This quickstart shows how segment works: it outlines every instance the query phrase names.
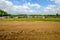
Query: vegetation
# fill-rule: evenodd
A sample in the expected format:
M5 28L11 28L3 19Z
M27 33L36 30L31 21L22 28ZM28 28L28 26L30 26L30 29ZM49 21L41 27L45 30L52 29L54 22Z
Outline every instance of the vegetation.
M49 21L52 22L50 21L56 22L60 22L60 18L44 18L46 19L40 18L6 18L8 19L0 20L0 22L4 22L13 21Z
M0 17L3 16L10 16L12 14L9 14L6 12L0 9Z
M10 16L9 17L9 18L2 19L2 21L0 18L0 40L60 40L60 30L59 32L60 28L60 17L59 19L60 15L58 13L55 15L30 15L28 16L33 16L32 18L25 18L29 15L24 14L17 15L13 15L9 14L6 12L2 10L0 10L0 17ZM34 18L34 16L41 16L45 16L47 18ZM56 22L44 22L46 21L58 21ZM25 16L21 18L20 17L20 16ZM15 17L18 16L18 18ZM20 22L19 23L19 21L20 21ZM28 23L28 21L29 21L29 22ZM33 22L32 23L32 21L33 21Z
M19 14L15 15L9 14L6 12L2 10L0 10L0 17L3 16L9 16L11 18L7 18L3 20L0 20L1 21L55 21L60 22L60 16L57 12L56 15L34 15L36 14L32 15L23 14ZM37 17L39 18L37 18L33 17L36 16L45 16L45 18L40 17L42 18ZM27 16L32 16L32 18L28 18ZM19 18L16 18L17 17Z
M19 14L15 15L9 14L3 10L0 9L0 16L14 16L12 17L19 16L28 16L27 14ZM34 14L29 15L30 16L34 16L32 17L37 16L41 16L52 17L60 17L60 14L56 13L56 15L38 15L36 14L32 15Z

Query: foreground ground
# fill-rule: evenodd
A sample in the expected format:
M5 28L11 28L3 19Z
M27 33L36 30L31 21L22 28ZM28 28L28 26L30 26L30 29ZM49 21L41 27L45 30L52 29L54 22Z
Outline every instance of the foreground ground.
M43 21L34 21L30 22L24 21L21 22L17 21L9 21L5 22L0 22L0 40L60 40L60 22L49 22L45 21L47 22Z

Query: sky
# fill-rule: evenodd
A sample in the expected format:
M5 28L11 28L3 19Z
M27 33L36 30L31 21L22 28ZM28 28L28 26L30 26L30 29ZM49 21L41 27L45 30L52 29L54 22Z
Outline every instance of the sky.
M1 9L11 14L54 14L59 13L60 15L60 0L0 0L0 9Z

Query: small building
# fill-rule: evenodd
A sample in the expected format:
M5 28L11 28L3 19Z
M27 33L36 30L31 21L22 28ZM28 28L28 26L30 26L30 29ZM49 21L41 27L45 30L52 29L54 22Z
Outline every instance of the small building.
M5 19L5 17L0 17L0 21L1 20Z
M28 15L27 18L32 18L32 16Z
M0 20L8 18L11 18L8 16L2 16L1 15Z

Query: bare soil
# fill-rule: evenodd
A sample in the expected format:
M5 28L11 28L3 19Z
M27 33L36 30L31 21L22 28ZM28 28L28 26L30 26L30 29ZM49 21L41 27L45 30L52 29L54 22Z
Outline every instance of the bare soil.
M31 22L23 21L22 22L16 21L11 21L9 22L1 22L0 25L0 40L60 40L60 22L49 22L45 21L47 22L43 21L35 21Z

